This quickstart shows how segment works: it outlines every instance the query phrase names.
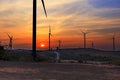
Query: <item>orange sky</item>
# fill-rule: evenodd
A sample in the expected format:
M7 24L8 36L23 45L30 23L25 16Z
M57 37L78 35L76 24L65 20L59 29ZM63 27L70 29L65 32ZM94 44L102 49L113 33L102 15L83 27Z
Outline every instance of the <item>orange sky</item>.
M57 45L58 47L58 40L62 40L62 48L75 47L83 47L83 35L80 30L90 32L87 36L87 47L91 47L91 42L94 41L95 45L96 48L100 49L111 50L112 48L112 39L113 33L116 33L116 46L117 50L120 50L120 8L112 5L113 4L107 3L111 5L109 6L105 6L103 7L98 4L98 5L94 2L98 0L68 0L70 1L62 0L58 1L56 0L52 0L52 4L50 0L45 0L46 7L48 15L48 18L45 17L41 2L38 0L37 25L37 47L38 49L42 49L40 46L41 43L45 44L45 48L49 47L48 46L48 31L49 25L51 25L52 33L51 40L51 44L52 48L56 48ZM31 49L32 35L32 0L0 0L0 31L0 41L1 41L3 45L9 43L9 40L6 34L7 33L14 36L13 43L13 47L16 49Z

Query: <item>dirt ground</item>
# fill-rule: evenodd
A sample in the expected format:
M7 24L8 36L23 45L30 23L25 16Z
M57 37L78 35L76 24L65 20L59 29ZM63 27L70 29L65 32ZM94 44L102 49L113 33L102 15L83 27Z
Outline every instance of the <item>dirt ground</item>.
M14 62L0 61L0 80L120 80L120 66L104 65L87 64L71 63L38 63L22 62Z

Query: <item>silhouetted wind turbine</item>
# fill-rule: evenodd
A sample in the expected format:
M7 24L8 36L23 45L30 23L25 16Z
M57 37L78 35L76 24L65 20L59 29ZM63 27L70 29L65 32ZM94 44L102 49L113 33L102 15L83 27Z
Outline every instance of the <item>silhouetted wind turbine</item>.
M112 41L113 39L113 51L115 51L115 32L113 35Z
M9 38L9 47L12 51L12 46L13 36L11 36L8 34L7 34Z
M59 50L61 47L61 40L57 41L59 42Z
M51 31L51 27L49 25L49 52L51 48L51 34L52 36Z
M93 50L94 47L94 42L92 40L91 46Z
M31 36L33 36L32 40L33 38L32 45L32 51L33 59L35 60L37 55L36 52L36 31L37 17L37 0L33 0L33 35ZM44 0L40 0L42 1L42 3L46 17L47 17L47 13L45 7Z
M84 37L84 48L86 48L86 35L89 33L87 32L80 31L83 33Z

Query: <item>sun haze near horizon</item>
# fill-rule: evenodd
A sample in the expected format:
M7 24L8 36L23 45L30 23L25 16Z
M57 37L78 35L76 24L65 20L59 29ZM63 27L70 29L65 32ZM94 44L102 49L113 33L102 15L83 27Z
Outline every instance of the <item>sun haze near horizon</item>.
M95 42L95 47L99 49L112 50L112 41L113 33L117 34L116 35L116 49L120 51L120 4L119 6L120 1L118 0L69 0L70 1L62 0L59 1L55 0L45 0L45 3L48 15L48 18L45 17L43 9L40 0L38 0L37 15L37 48L42 47L40 43L44 43L44 48L48 49L48 35L49 26L50 24L52 33L51 40L51 47L56 48L58 45L58 40L62 40L62 46L63 48L70 47L83 47L83 34L80 32L83 31L89 32L87 35L87 47L91 47L91 42ZM31 49L32 37L32 0L0 0L0 30L1 28L0 35L0 41L4 44L8 44L9 40L6 34L5 35L6 32L14 36L13 43L13 47L16 49L22 49L20 48L27 49Z

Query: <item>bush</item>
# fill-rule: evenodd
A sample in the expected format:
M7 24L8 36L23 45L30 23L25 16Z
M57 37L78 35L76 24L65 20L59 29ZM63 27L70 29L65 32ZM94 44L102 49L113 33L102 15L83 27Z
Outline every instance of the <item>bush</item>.
M117 65L120 66L120 60L111 60L113 61L109 61L108 63L113 65Z
M4 50L0 50L0 60L3 60L5 56L5 51Z

